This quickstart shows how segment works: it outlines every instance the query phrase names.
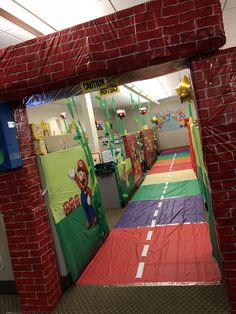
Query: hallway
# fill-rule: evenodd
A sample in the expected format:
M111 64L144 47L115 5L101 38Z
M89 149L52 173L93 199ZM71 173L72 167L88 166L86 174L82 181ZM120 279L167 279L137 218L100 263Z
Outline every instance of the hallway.
M55 313L172 313L230 313L224 286L220 284L221 278L217 263L211 255L211 246L208 225L205 221L206 212L195 175L191 167L189 151L168 151L160 156L148 174L100 250L79 279L77 285L68 290L64 295ZM113 218L110 211L109 218Z
M121 285L127 284L138 285L146 284L159 285L172 285L219 284L221 280L221 275L216 261L213 257L208 225L205 221L205 208L197 180L191 165L189 152L185 150L178 150L174 152L164 152L158 159L132 199L121 218L95 257L78 280L77 284L99 284L106 285L110 284Z
M160 156L125 210L110 211L107 218L111 228L120 214L122 215L102 247L75 285L65 292L55 312L63 314L68 313L94 314L139 313L216 313L222 314L230 312L226 294L224 286L220 284L221 278L217 263L211 255L211 246L208 225L205 221L206 212L195 175L191 167L189 151L167 151ZM0 296L0 308L3 313L20 310L17 305L13 306L12 297ZM7 304L10 299L11 306Z

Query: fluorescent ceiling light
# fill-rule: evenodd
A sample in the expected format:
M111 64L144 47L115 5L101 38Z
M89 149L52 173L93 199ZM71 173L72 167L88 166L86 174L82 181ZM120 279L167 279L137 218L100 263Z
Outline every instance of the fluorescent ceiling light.
M123 86L120 86L120 91L122 94L130 99L130 105L131 103L130 93L132 93L132 91ZM135 95L135 91L133 91L133 98L136 103L138 103L138 95L137 92L135 96L134 93ZM149 101L141 96L140 97L140 102L142 103L146 103Z

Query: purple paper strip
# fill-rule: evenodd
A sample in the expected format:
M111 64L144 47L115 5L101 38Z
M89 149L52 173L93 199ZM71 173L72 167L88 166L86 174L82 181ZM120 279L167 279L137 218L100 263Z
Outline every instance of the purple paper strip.
M204 210L205 208L202 196L198 195L196 196L182 197L163 200L130 202L127 207L124 213L117 224L116 224L115 228L125 228L142 227L147 226L152 224L152 220L156 220L156 225L179 223L184 223L188 222L192 223L197 222L201 222L205 221Z

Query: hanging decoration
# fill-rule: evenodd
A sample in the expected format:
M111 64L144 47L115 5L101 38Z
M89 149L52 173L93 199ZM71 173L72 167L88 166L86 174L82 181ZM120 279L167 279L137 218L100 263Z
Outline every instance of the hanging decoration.
M146 119L145 114L146 116L147 110L147 108L146 107L142 107L139 95L138 97L138 100L139 112L141 115L142 126L145 127L147 126Z
M118 139L119 144L121 152L122 152L122 142L120 134L119 120L118 119L116 105L114 98L112 96L112 106L115 117L115 121L117 133Z
M139 134L139 120L137 115L135 111L135 101L134 101L132 93L130 91L130 96L132 107L133 114L133 118L135 123L136 130L136 134Z
M127 135L126 134L126 132L124 122L124 118L126 117L126 113L125 109L118 109L117 112L117 117L120 119L121 123L121 136Z
M193 95L192 88L191 86L189 77L187 75L183 75L185 76L181 79L180 83L175 90L180 97L181 103L188 101L188 105L189 117L190 121L192 121L192 115L191 100L193 99Z
M184 76L181 80L179 85L175 89L177 93L180 97L181 103L185 102L190 100L190 102L193 98L192 94L192 90L189 78L187 75L184 75Z
M140 132L139 127L140 129L139 122L139 118L135 110L136 103L135 102L133 98L132 92L131 94L130 92L130 97L132 106L133 116L135 124L136 130L136 135L138 143L138 150L141 164L143 162L142 155L143 157L142 150L142 142L140 134ZM139 99L138 103L138 107L141 108L140 99Z
M66 112L61 112L60 114L60 118L64 121L64 125L66 130L66 133L69 134L69 130L68 125L66 119Z
M141 107L139 110L140 114L142 115L146 115L147 111L147 108L145 107Z
M117 116L121 119L122 119L126 117L126 113L125 109L118 109L117 112Z
M154 115L151 119L151 123L154 124L154 125L158 123L158 117Z

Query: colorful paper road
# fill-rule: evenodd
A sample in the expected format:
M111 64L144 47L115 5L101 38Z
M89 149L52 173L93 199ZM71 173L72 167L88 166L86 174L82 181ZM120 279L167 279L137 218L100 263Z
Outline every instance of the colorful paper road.
M186 156L188 157L184 157L176 158L174 162L176 164L178 164L188 162L188 163L192 161L191 160L190 156ZM153 166L153 167L161 165L170 165L172 161L172 159L167 159L165 160L161 160L156 162Z
M164 172L168 172L170 167L170 163L169 165L160 165L159 164L155 165L148 173L148 175L160 173ZM184 163L176 164L174 163L172 167L172 171L176 171L183 170L192 169L192 165L191 162L188 162Z
M160 200L148 201L130 202L121 218L115 227L118 228L128 228L143 227L150 226L154 218L157 225L169 224L178 223L184 223L188 222L192 223L197 222L202 222L205 220L204 213L204 205L202 197L198 195L199 196L183 197Z
M174 153L166 155L162 155L158 157L158 161L163 160L169 160L173 158L175 155L175 158L182 158L190 156L190 153L188 152L182 152L180 153Z
M200 195L200 191L198 183L196 180L192 180L188 181L174 182L169 183L168 188L166 191L165 198L178 197L185 196ZM161 198L165 186L165 182L160 184L144 185L145 186L142 185L132 198L132 201L153 200L156 200Z
M173 153L177 153L178 155L178 153L189 152L189 146L185 147L181 147L170 149L163 150L161 153L161 156L165 155L169 155Z
M190 180L195 180L197 179L192 169L187 169L189 170L176 171L172 171L170 176L169 173L169 172L160 173L156 174L151 174L147 175L145 179L142 184L143 186L148 185L161 183L165 183L168 179L168 182L176 182Z
M189 153L183 149L179 150L175 149L160 157L148 173L144 181L133 197L120 220L112 231L105 243L79 279L78 284L122 285L129 284L137 285L144 284L153 284L157 285L166 284L217 284L222 278L216 261L212 256L212 249L210 241L208 224L204 222L204 204L196 177L192 169Z
M210 284L219 282L221 278L217 263L211 254L211 247L208 226L205 222L200 224L190 224L160 227L151 228L119 229L114 229L105 243L79 279L77 284L94 284L107 285L111 284L120 285L125 284L160 283L176 284L185 283L206 283Z

